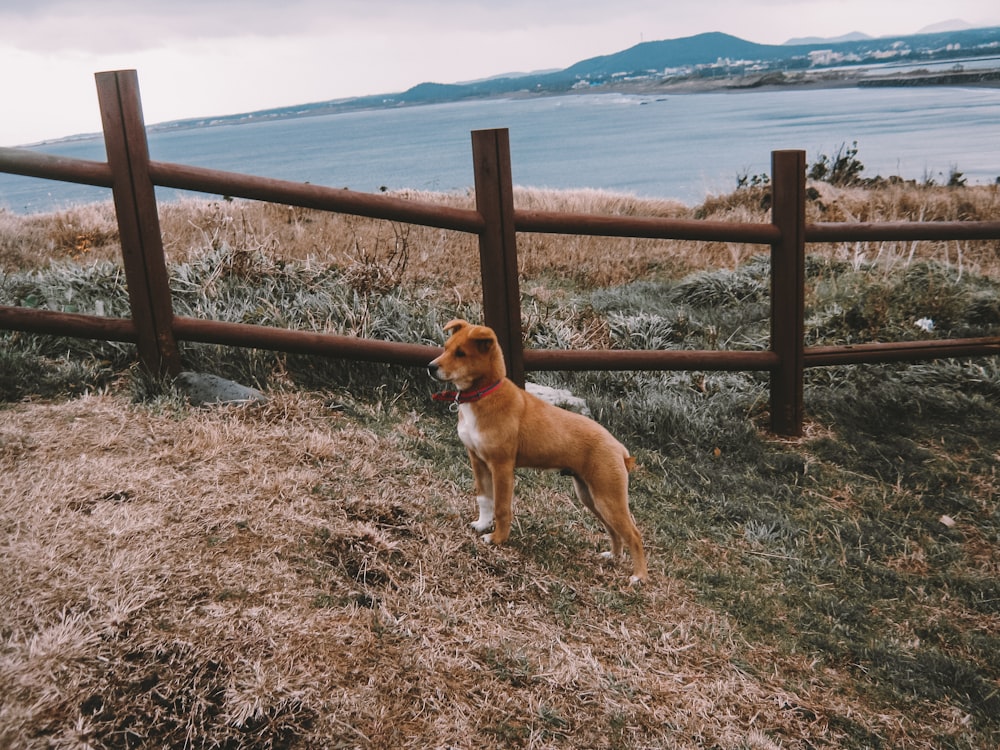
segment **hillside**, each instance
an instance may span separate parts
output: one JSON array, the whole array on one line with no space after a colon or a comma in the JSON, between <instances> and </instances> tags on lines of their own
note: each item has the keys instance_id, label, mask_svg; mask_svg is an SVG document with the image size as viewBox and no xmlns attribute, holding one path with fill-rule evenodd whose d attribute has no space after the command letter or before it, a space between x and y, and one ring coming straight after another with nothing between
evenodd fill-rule
<instances>
[{"instance_id":1,"label":"hillside","mask_svg":"<svg viewBox=\"0 0 1000 750\"><path fill-rule=\"evenodd\" d=\"M623 51L582 61L562 71L559 75L573 78L606 77L622 72L631 73L713 64L720 59L765 61L788 60L806 55L818 45L791 46L787 45L762 45L719 32L713 32L680 39L644 42Z\"/></svg>"},{"instance_id":2,"label":"hillside","mask_svg":"<svg viewBox=\"0 0 1000 750\"><path fill-rule=\"evenodd\" d=\"M833 42L827 40L809 44L762 45L720 32L707 33L685 38L645 42L621 51L580 61L562 70L512 76L503 76L463 83L422 82L405 91L303 104L217 117L174 121L153 126L157 129L171 129L322 114L350 110L413 105L517 94L561 94L580 87L611 86L627 80L659 81L666 78L700 80L741 76L749 72L759 76L811 68L810 53L822 52L823 61L836 60L847 67L902 59L908 62L931 62L959 58L995 55L1000 44L1000 27Z\"/></svg>"}]
</instances>

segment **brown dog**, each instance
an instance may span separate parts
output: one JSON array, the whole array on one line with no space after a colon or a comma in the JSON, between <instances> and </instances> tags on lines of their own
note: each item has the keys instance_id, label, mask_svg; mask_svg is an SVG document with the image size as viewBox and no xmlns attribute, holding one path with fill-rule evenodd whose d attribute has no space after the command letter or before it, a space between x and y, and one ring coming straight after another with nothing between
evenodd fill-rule
<instances>
[{"instance_id":1,"label":"brown dog","mask_svg":"<svg viewBox=\"0 0 1000 750\"><path fill-rule=\"evenodd\" d=\"M587 417L553 406L518 387L506 377L505 363L495 333L489 327L473 325L464 320L453 320L444 327L449 336L444 353L429 364L431 376L451 383L460 390L434 397L457 404L459 437L467 449L473 471L480 518L471 524L480 533L494 525L493 533L482 536L486 543L502 544L508 539L511 527L515 467L562 470L572 476L578 498L604 525L611 536L611 551L604 556L618 558L626 547L633 561L632 583L646 580L647 568L643 544L628 507L628 473L635 463L625 447L604 428Z\"/></svg>"}]
</instances>

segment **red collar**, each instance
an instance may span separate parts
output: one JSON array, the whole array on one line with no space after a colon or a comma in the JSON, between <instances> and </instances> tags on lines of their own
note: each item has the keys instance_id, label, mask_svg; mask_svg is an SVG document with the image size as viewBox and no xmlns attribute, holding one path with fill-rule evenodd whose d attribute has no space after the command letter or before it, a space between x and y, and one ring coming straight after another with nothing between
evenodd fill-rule
<instances>
[{"instance_id":1,"label":"red collar","mask_svg":"<svg viewBox=\"0 0 1000 750\"><path fill-rule=\"evenodd\" d=\"M497 390L503 383L503 378L494 384L485 388L479 390L455 391L448 391L436 393L432 395L432 400L440 402L450 402L454 404L461 404L474 402L478 401Z\"/></svg>"}]
</instances>

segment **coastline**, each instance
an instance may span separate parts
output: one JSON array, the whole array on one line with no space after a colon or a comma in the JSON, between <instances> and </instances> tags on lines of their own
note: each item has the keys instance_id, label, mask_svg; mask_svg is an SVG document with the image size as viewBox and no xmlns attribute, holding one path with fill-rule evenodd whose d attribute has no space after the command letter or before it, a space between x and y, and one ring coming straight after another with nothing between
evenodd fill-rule
<instances>
[{"instance_id":1,"label":"coastline","mask_svg":"<svg viewBox=\"0 0 1000 750\"><path fill-rule=\"evenodd\" d=\"M881 75L866 75L867 69L848 71L797 72L788 74L777 72L745 76L730 76L722 78L701 78L665 79L658 81L638 81L609 84L565 92L551 92L551 95L618 93L641 95L675 95L709 93L750 93L760 91L805 90L882 87L917 87L950 86L1000 88L1000 62L997 67L971 71L931 73L924 69ZM524 92L527 96L548 94Z\"/></svg>"},{"instance_id":2,"label":"coastline","mask_svg":"<svg viewBox=\"0 0 1000 750\"><path fill-rule=\"evenodd\" d=\"M623 94L641 96L692 95L707 93L746 93L778 91L889 87L933 87L938 86L988 88L1000 88L1000 59L996 67L964 71L946 71L934 74L923 68L881 76L869 74L869 68L814 71L774 72L740 76L733 75L715 78L691 77L623 81L563 90L520 90L501 94L434 99L417 102L385 104L361 103L366 99L336 100L273 110L265 110L210 117L167 121L149 124L147 128L150 132L182 130L268 121L296 119L352 112L417 107L456 101L475 101L611 94ZM18 148L34 148L68 142L102 138L102 133L82 133L18 146Z\"/></svg>"}]
</instances>

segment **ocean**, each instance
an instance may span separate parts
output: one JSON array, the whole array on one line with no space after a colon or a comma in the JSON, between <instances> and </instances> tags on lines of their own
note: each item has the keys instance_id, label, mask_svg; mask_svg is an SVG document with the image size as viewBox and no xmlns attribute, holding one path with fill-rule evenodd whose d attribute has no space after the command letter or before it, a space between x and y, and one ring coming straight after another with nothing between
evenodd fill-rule
<instances>
[{"instance_id":1,"label":"ocean","mask_svg":"<svg viewBox=\"0 0 1000 750\"><path fill-rule=\"evenodd\" d=\"M847 88L644 96L607 93L472 101L150 133L149 142L152 159L369 192L407 188L443 192L464 191L473 185L470 131L487 128L510 129L513 179L520 186L563 189L587 188L676 200L695 206L709 195L731 192L740 176L768 173L772 149L802 149L809 162L856 142L865 175L899 176L920 181L947 182L952 171L961 172L969 184L994 184L1000 177L1000 88ZM111 199L109 190L0 174L0 207L19 213L42 212L77 204ZM38 151L104 161L103 141L95 138L37 146ZM177 200L179 192L158 187L159 200Z\"/></svg>"}]
</instances>

